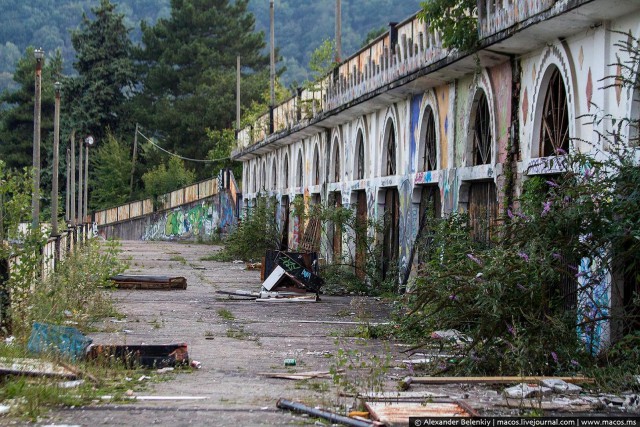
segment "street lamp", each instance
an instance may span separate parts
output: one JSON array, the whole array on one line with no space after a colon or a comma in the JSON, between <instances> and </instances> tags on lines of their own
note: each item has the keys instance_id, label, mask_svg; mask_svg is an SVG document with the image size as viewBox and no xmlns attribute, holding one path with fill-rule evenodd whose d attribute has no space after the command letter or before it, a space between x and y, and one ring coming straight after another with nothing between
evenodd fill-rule
<instances>
[{"instance_id":1,"label":"street lamp","mask_svg":"<svg viewBox=\"0 0 640 427\"><path fill-rule=\"evenodd\" d=\"M84 218L86 218L88 214L88 208L87 210L88 200L88 180L89 174L88 176L89 162L89 148L95 145L95 139L92 135L88 135L84 140L85 144L85 168L84 191L84 204L83 208L84 214Z\"/></svg>"},{"instance_id":2,"label":"street lamp","mask_svg":"<svg viewBox=\"0 0 640 427\"><path fill-rule=\"evenodd\" d=\"M40 170L41 166L40 153L40 142L41 136L40 132L41 114L41 88L42 66L44 59L44 50L41 48L34 50L34 55L36 60L35 79L34 123L33 152L33 181L32 204L32 230L39 228L40 199Z\"/></svg>"},{"instance_id":3,"label":"street lamp","mask_svg":"<svg viewBox=\"0 0 640 427\"><path fill-rule=\"evenodd\" d=\"M51 206L51 236L58 236L58 195L59 151L59 137L60 115L60 93L62 84L57 80L54 85L55 91L54 125L53 159L52 195Z\"/></svg>"}]
</instances>

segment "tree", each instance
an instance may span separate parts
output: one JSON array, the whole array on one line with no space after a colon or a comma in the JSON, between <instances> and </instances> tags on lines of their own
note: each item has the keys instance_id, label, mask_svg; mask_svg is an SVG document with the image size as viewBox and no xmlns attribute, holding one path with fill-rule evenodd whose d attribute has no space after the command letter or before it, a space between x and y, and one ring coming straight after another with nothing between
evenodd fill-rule
<instances>
[{"instance_id":1,"label":"tree","mask_svg":"<svg viewBox=\"0 0 640 427\"><path fill-rule=\"evenodd\" d=\"M34 48L28 48L25 54L18 62L14 76L14 81L20 86L16 92L6 92L0 95L0 105L7 104L6 110L0 111L0 156L5 162L7 167L13 169L21 169L32 164L33 149L35 66ZM46 143L52 139L54 102L54 90L53 83L60 78L60 71L63 63L60 54L57 50L52 57L46 58L44 64L42 72L41 123L41 139L43 143L43 150L50 149ZM42 156L44 163L47 156Z\"/></svg>"},{"instance_id":2,"label":"tree","mask_svg":"<svg viewBox=\"0 0 640 427\"><path fill-rule=\"evenodd\" d=\"M266 86L266 74L255 71L265 70L268 64L268 57L262 53L265 46L263 33L254 33L254 18L247 10L247 0L239 0L232 3L227 0L172 0L171 18L159 20L154 27L142 25L144 47L137 54L143 66L143 91L136 101L140 121L147 129L151 129L165 141L165 148L186 157L200 159L205 159L209 150L213 148L206 135L206 128L221 130L233 127L235 107L235 71L237 54L242 58L243 85L242 102L247 105L258 96L252 88L256 79ZM199 175L203 176L206 169L198 165Z\"/></svg>"},{"instance_id":3,"label":"tree","mask_svg":"<svg viewBox=\"0 0 640 427\"><path fill-rule=\"evenodd\" d=\"M461 50L469 50L475 47L478 41L477 20L477 4L476 0L430 0L421 2L421 10L418 15L421 20L428 22L430 26L441 34L443 47L448 48L455 48Z\"/></svg>"},{"instance_id":4,"label":"tree","mask_svg":"<svg viewBox=\"0 0 640 427\"><path fill-rule=\"evenodd\" d=\"M142 178L145 185L145 191L148 196L157 197L187 185L193 182L195 178L194 172L185 168L183 161L176 157L171 157L168 163L168 167L162 164L145 173Z\"/></svg>"},{"instance_id":5,"label":"tree","mask_svg":"<svg viewBox=\"0 0 640 427\"><path fill-rule=\"evenodd\" d=\"M74 102L72 114L72 121L75 128L81 132L91 133L100 140L106 135L109 129L115 133L128 123L127 100L131 92L135 75L132 58L132 43L129 37L129 30L123 23L124 15L115 12L115 5L108 0L101 0L100 5L92 9L95 19L91 20L84 14L80 29L72 33L72 43L77 53L77 61L73 64L80 76L69 81Z\"/></svg>"},{"instance_id":6,"label":"tree","mask_svg":"<svg viewBox=\"0 0 640 427\"><path fill-rule=\"evenodd\" d=\"M128 200L130 188L130 181L131 163L129 148L116 139L112 134L108 134L106 138L95 152L90 158L91 164L91 170L93 174L93 189L91 193L90 204L92 209L100 209L123 204Z\"/></svg>"}]
</instances>

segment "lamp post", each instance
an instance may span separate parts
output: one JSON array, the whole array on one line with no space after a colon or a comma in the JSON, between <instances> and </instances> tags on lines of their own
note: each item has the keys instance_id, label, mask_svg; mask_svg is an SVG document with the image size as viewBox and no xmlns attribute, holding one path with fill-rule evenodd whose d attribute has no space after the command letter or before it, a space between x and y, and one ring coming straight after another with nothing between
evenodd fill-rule
<instances>
[{"instance_id":1,"label":"lamp post","mask_svg":"<svg viewBox=\"0 0 640 427\"><path fill-rule=\"evenodd\" d=\"M76 225L82 226L84 222L83 211L83 168L83 156L84 152L83 147L84 142L82 138L80 138L79 143L79 152L78 154L79 158L78 165L78 193L77 220Z\"/></svg>"},{"instance_id":2,"label":"lamp post","mask_svg":"<svg viewBox=\"0 0 640 427\"><path fill-rule=\"evenodd\" d=\"M34 121L33 154L33 181L32 204L32 230L39 228L40 198L40 174L41 162L40 158L41 120L41 89L42 67L44 56L44 50L41 48L34 50L34 55L36 60L35 79Z\"/></svg>"},{"instance_id":3,"label":"lamp post","mask_svg":"<svg viewBox=\"0 0 640 427\"><path fill-rule=\"evenodd\" d=\"M84 191L84 203L83 208L84 214L84 218L86 218L88 214L88 208L87 210L88 200L88 180L89 174L88 176L89 164L89 148L95 144L95 140L93 136L89 135L85 138L85 168Z\"/></svg>"},{"instance_id":4,"label":"lamp post","mask_svg":"<svg viewBox=\"0 0 640 427\"><path fill-rule=\"evenodd\" d=\"M60 115L60 97L61 83L57 80L54 85L55 91L54 125L53 157L52 195L51 206L51 236L58 236L58 190L59 156L59 137Z\"/></svg>"}]
</instances>

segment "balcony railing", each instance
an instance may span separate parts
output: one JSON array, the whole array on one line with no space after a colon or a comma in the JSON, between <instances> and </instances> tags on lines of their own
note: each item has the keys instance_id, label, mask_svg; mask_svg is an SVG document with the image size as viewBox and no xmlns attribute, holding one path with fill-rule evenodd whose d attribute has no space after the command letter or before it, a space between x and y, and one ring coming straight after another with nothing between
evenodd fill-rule
<instances>
[{"instance_id":1,"label":"balcony railing","mask_svg":"<svg viewBox=\"0 0 640 427\"><path fill-rule=\"evenodd\" d=\"M480 39L493 35L501 31L511 27L553 7L557 0L478 0L478 11L479 19L478 26Z\"/></svg>"}]
</instances>

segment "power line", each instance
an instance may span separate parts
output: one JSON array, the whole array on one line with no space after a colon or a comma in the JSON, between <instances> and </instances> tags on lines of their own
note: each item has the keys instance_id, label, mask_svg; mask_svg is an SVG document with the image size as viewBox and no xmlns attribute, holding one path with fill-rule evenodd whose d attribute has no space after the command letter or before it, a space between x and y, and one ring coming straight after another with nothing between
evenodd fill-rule
<instances>
[{"instance_id":1,"label":"power line","mask_svg":"<svg viewBox=\"0 0 640 427\"><path fill-rule=\"evenodd\" d=\"M225 160L229 160L231 158L229 157L214 159L196 159L184 157L177 154L171 152L165 149L157 144L152 140L144 135L139 129L137 133L154 146L164 152L170 155L181 159L187 161L205 163L212 163Z\"/></svg>"}]
</instances>

